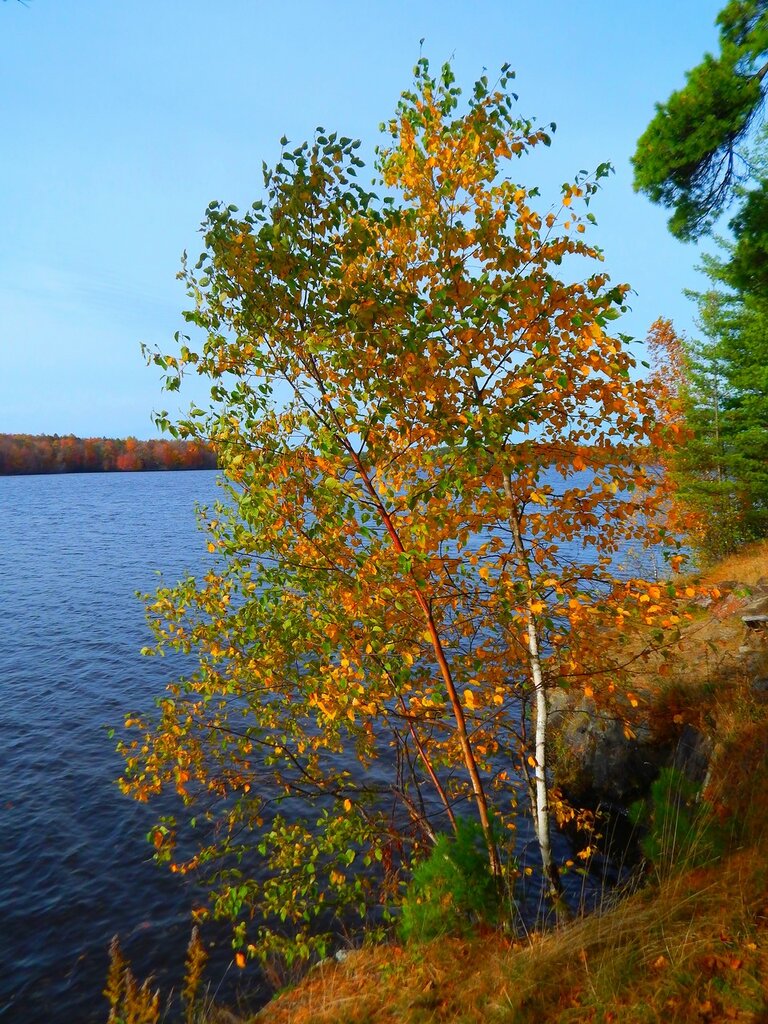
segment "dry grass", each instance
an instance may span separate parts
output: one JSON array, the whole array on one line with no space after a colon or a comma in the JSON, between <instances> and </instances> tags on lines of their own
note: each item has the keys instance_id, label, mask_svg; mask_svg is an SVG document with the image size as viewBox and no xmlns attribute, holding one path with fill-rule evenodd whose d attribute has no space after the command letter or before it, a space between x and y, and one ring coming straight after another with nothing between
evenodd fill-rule
<instances>
[{"instance_id":1,"label":"dry grass","mask_svg":"<svg viewBox=\"0 0 768 1024\"><path fill-rule=\"evenodd\" d=\"M588 1021L623 1024L741 1021L768 1024L768 708L756 702L739 667L738 648L744 638L737 609L729 619L707 614L689 630L683 645L683 663L673 678L656 687L656 713L707 722L717 738L713 780L708 795L731 842L719 863L683 872L638 891L603 913L580 920L560 930L517 942L494 933L468 940L445 939L426 945L372 947L351 953L343 963L327 962L314 969L299 985L275 998L261 1013L240 1024L424 1024L428 1022L488 1022L492 1024L580 1024ZM768 573L768 543L762 543L717 567L708 577L709 581L734 580L750 585Z\"/></svg>"},{"instance_id":2,"label":"dry grass","mask_svg":"<svg viewBox=\"0 0 768 1024\"><path fill-rule=\"evenodd\" d=\"M707 579L715 583L730 580L753 585L761 578L768 578L768 542L763 540L755 542L747 546L738 553L724 560L707 572Z\"/></svg>"},{"instance_id":3,"label":"dry grass","mask_svg":"<svg viewBox=\"0 0 768 1024\"><path fill-rule=\"evenodd\" d=\"M733 855L724 866L670 880L660 889L635 895L611 913L580 921L563 931L532 939L523 949L494 937L470 941L448 940L418 948L387 947L353 954L343 965L322 965L301 986L272 1002L251 1024L380 1024L436 1022L556 1022L611 1021L638 1024L643 1021L768 1020L764 986L768 980L768 896L763 862L742 851Z\"/></svg>"},{"instance_id":4,"label":"dry grass","mask_svg":"<svg viewBox=\"0 0 768 1024\"><path fill-rule=\"evenodd\" d=\"M720 863L668 878L659 887L649 886L603 914L585 918L561 930L516 943L494 934L469 940L445 939L424 946L384 946L353 952L342 965L331 961L315 969L298 987L278 997L248 1024L425 1024L429 1022L573 1022L592 1021L637 1024L647 1021L768 1021L768 843L763 829L768 819L768 773L765 762L768 722L752 723L742 736L731 738L740 755L733 767L734 799L722 812L739 819L733 823L742 844Z\"/></svg>"}]
</instances>

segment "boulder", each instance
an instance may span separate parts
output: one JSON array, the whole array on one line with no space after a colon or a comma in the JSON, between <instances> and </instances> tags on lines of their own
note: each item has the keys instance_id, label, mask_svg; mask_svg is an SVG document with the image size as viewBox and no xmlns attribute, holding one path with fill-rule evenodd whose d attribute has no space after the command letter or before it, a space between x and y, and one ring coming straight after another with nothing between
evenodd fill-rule
<instances>
[{"instance_id":1,"label":"boulder","mask_svg":"<svg viewBox=\"0 0 768 1024\"><path fill-rule=\"evenodd\" d=\"M569 801L579 806L595 808L600 804L624 807L646 794L663 766L670 763L674 750L673 743L659 744L645 723L628 730L620 710L598 708L591 698L558 690L550 694L550 719L553 755L552 764L555 781Z\"/></svg>"},{"instance_id":2,"label":"boulder","mask_svg":"<svg viewBox=\"0 0 768 1024\"><path fill-rule=\"evenodd\" d=\"M674 747L671 764L675 768L680 771L697 786L703 786L707 776L714 751L714 746L712 738L689 724L686 723Z\"/></svg>"},{"instance_id":3,"label":"boulder","mask_svg":"<svg viewBox=\"0 0 768 1024\"><path fill-rule=\"evenodd\" d=\"M704 783L712 753L712 742L706 735L689 725L683 726L677 738L660 741L647 723L634 724L629 730L619 709L598 708L591 698L559 690L550 694L550 714L553 780L570 802L578 806L593 808L604 806L626 808L635 800L645 797L663 767L673 766L682 771L697 784Z\"/></svg>"}]
</instances>

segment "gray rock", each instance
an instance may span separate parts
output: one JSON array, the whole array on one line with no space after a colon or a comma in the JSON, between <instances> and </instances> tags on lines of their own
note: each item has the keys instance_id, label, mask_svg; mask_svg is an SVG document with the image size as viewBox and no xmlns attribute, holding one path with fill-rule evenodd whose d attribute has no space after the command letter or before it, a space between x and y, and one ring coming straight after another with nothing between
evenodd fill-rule
<instances>
[{"instance_id":1,"label":"gray rock","mask_svg":"<svg viewBox=\"0 0 768 1024\"><path fill-rule=\"evenodd\" d=\"M551 693L550 712L554 754L552 766L556 783L570 801L578 805L592 807L602 804L624 806L645 795L664 765L669 764L674 754L674 745L657 743L647 725L633 726L634 736L629 732L619 712L597 708L592 700L580 694L572 695L562 690Z\"/></svg>"},{"instance_id":2,"label":"gray rock","mask_svg":"<svg viewBox=\"0 0 768 1024\"><path fill-rule=\"evenodd\" d=\"M550 694L550 720L553 752L552 766L555 784L561 788L568 800L579 806L592 807L603 805L626 808L632 802L646 796L663 767L674 766L700 786L705 780L713 752L712 739L689 724L684 726L676 740L660 742L645 724L633 725L634 735L628 734L621 713L597 708L591 698L558 690ZM765 699L768 699L768 678L765 682Z\"/></svg>"},{"instance_id":3,"label":"gray rock","mask_svg":"<svg viewBox=\"0 0 768 1024\"><path fill-rule=\"evenodd\" d=\"M713 754L714 746L711 738L687 723L679 736L672 758L672 766L682 772L693 782L697 785L702 785L705 781Z\"/></svg>"},{"instance_id":4,"label":"gray rock","mask_svg":"<svg viewBox=\"0 0 768 1024\"><path fill-rule=\"evenodd\" d=\"M724 594L732 592L741 586L737 580L725 580L717 582L716 586L719 591Z\"/></svg>"},{"instance_id":5,"label":"gray rock","mask_svg":"<svg viewBox=\"0 0 768 1024\"><path fill-rule=\"evenodd\" d=\"M760 617L768 615L768 595L761 595L757 596L753 593L750 600L742 609L742 618Z\"/></svg>"}]
</instances>

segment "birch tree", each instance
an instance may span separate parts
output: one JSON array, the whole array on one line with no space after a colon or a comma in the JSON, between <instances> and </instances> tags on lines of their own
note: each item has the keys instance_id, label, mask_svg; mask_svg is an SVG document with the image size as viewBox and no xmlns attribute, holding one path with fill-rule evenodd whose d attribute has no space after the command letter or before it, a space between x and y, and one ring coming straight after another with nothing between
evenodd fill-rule
<instances>
[{"instance_id":1,"label":"birch tree","mask_svg":"<svg viewBox=\"0 0 768 1024\"><path fill-rule=\"evenodd\" d=\"M622 641L631 624L664 632L679 626L676 590L616 568L625 547L663 544L667 485L649 454L674 442L661 388L638 381L626 340L609 331L628 289L610 282L593 243L590 203L608 166L566 185L548 208L522 176L526 154L551 141L550 132L516 113L509 67L493 87L482 77L465 103L447 65L436 77L422 59L377 149L378 195L359 185L358 142L321 131L265 172L265 195L246 212L212 203L203 228L206 249L195 267L183 270L195 307L186 315L196 333L155 358L173 391L193 372L211 380L211 405L174 424L157 417L178 436L212 444L223 472L226 500L204 517L212 559L206 575L160 591L148 605L158 649L194 653L199 668L170 686L155 715L130 715L123 788L142 801L175 788L184 806L152 830L158 858L209 880L214 912L239 921L235 940L250 952L322 950L334 915L362 912L382 898L397 902L396 874L463 816L473 815L484 838L489 870L502 887L511 883L518 795L528 792L548 890L559 901L562 884L551 848L547 777L547 707L552 686L589 687L609 699L628 684Z\"/></svg>"}]
</instances>

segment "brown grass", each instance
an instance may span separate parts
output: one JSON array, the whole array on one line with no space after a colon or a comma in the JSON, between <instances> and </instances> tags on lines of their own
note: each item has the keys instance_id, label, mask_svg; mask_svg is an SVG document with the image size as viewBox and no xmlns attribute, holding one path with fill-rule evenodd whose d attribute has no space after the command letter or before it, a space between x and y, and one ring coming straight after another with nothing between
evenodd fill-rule
<instances>
[{"instance_id":1,"label":"brown grass","mask_svg":"<svg viewBox=\"0 0 768 1024\"><path fill-rule=\"evenodd\" d=\"M724 581L733 580L753 586L760 578L768 578L768 542L763 540L755 542L747 546L738 553L724 560L706 573L707 579L714 583Z\"/></svg>"},{"instance_id":2,"label":"brown grass","mask_svg":"<svg viewBox=\"0 0 768 1024\"><path fill-rule=\"evenodd\" d=\"M327 962L314 970L299 986L276 999L248 1024L425 1024L429 1022L480 1022L518 1024L597 1022L629 1024L699 1021L768 1021L768 766L766 762L768 715L755 713L755 718L728 737L719 759L717 807L725 823L733 829L734 847L720 863L671 876L657 886L649 885L602 914L584 918L556 932L534 936L522 944L493 934L469 940L447 939L421 946L382 946L351 953L344 963Z\"/></svg>"},{"instance_id":3,"label":"brown grass","mask_svg":"<svg viewBox=\"0 0 768 1024\"><path fill-rule=\"evenodd\" d=\"M525 947L516 947L496 937L469 941L447 940L416 948L387 947L353 953L346 963L319 966L300 986L274 1000L251 1024L386 1024L436 1021L542 1022L614 1021L618 1022L714 1020L768 1021L765 988L768 977L768 898L763 861L740 850L722 866L671 879L659 891L638 893L611 913L582 920L562 931L531 939Z\"/></svg>"}]
</instances>

